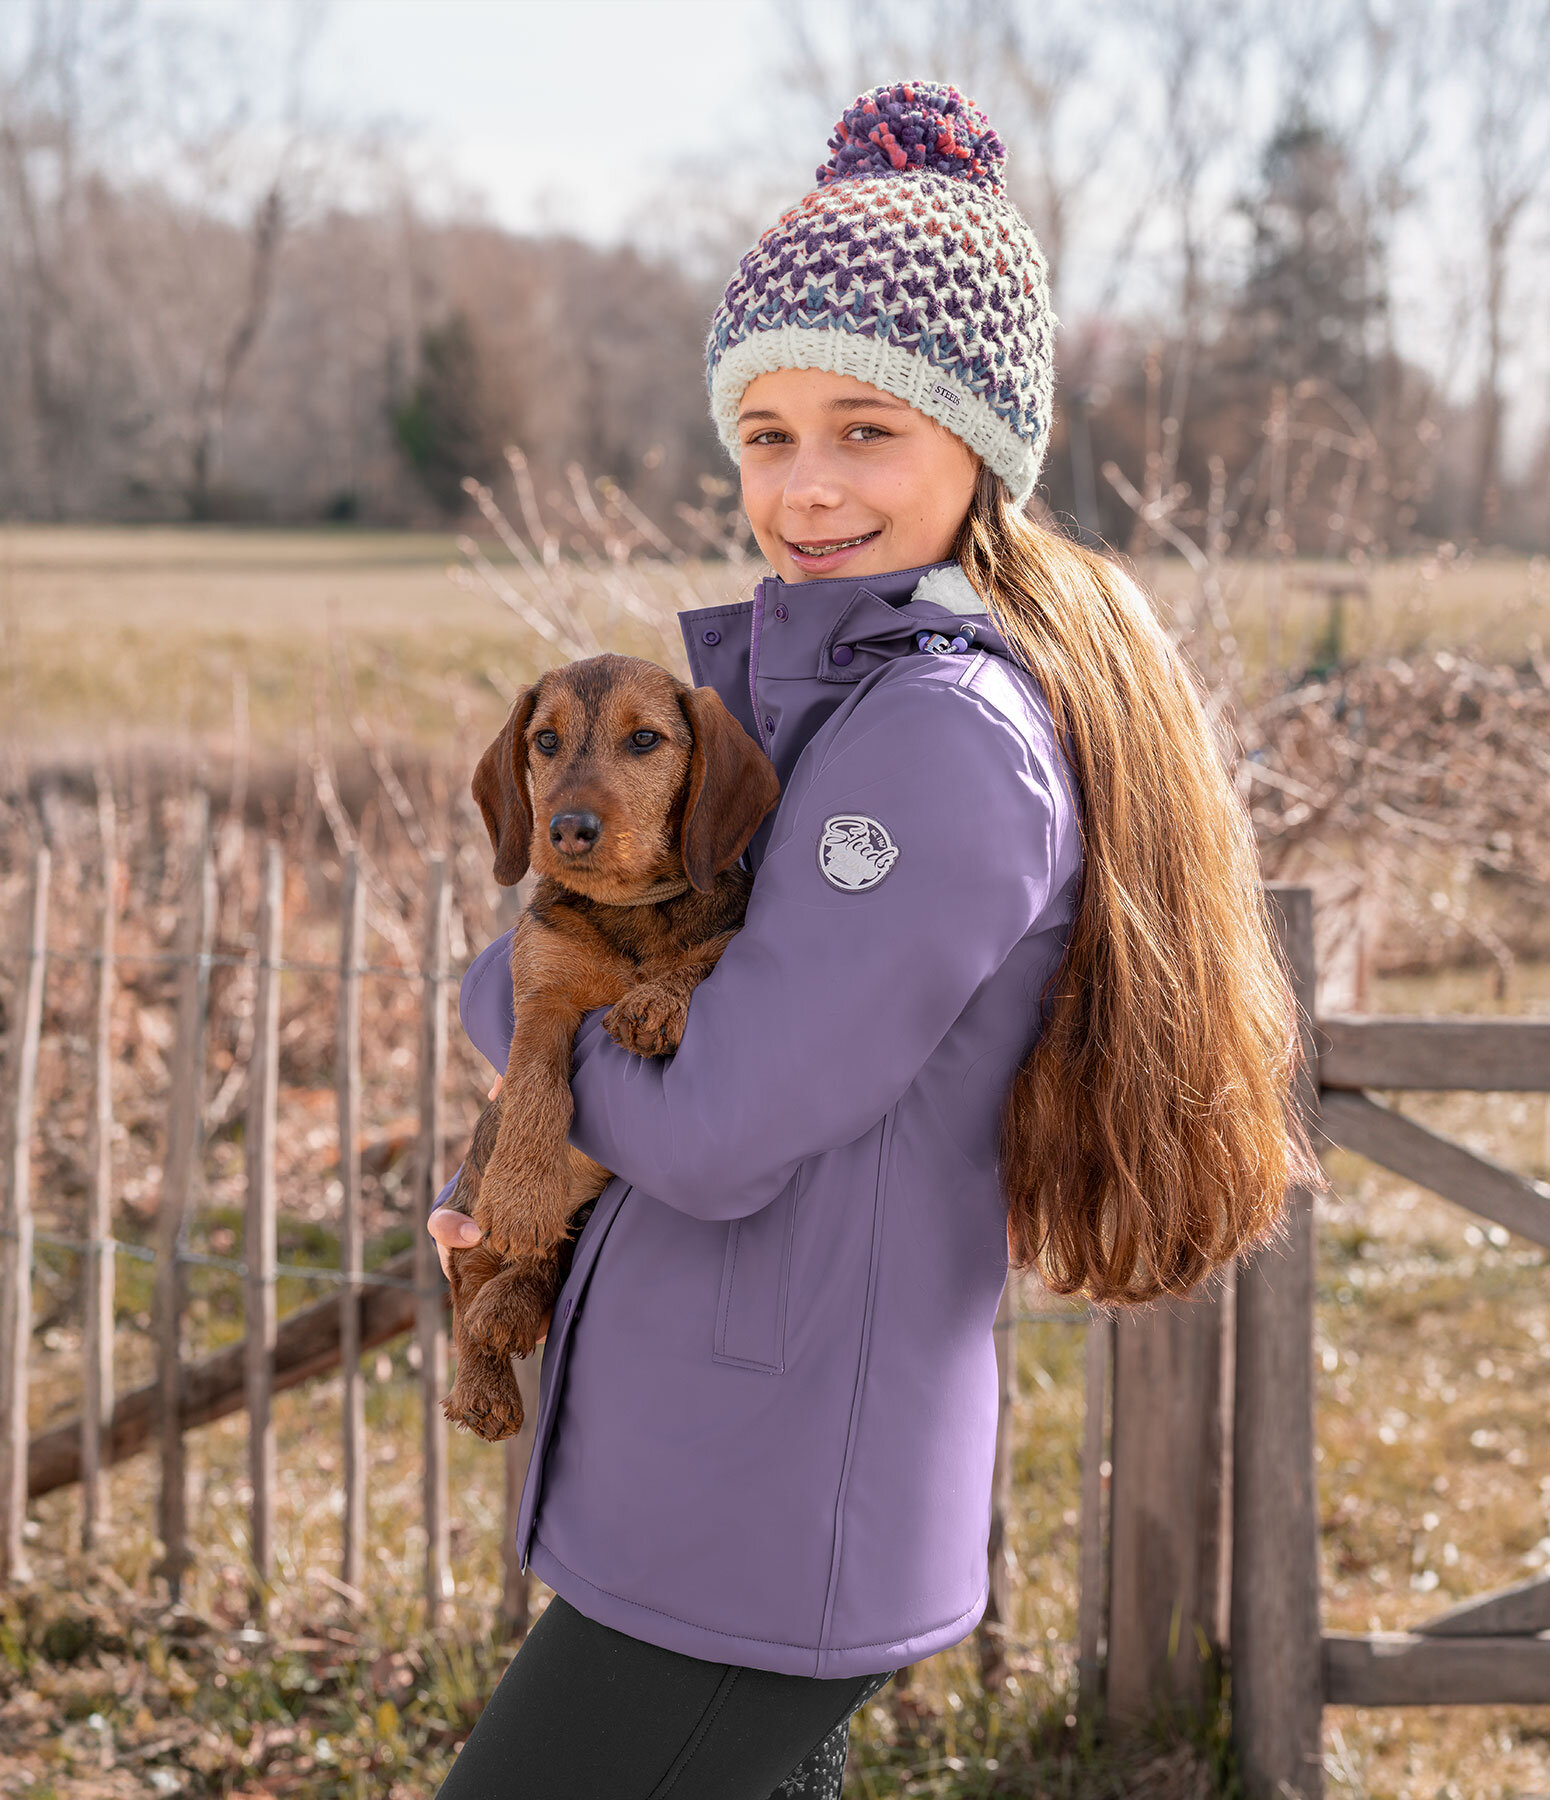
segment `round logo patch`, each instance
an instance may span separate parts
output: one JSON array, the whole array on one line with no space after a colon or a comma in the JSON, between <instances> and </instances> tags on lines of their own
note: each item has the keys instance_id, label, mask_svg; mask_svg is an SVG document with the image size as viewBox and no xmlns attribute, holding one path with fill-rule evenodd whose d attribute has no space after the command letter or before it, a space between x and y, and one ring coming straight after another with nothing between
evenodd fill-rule
<instances>
[{"instance_id":1,"label":"round logo patch","mask_svg":"<svg viewBox=\"0 0 1550 1800\"><path fill-rule=\"evenodd\" d=\"M876 820L862 815L839 815L826 820L818 841L817 851L820 870L830 884L844 891L858 891L874 886L885 877L899 856L899 850L884 827Z\"/></svg>"}]
</instances>

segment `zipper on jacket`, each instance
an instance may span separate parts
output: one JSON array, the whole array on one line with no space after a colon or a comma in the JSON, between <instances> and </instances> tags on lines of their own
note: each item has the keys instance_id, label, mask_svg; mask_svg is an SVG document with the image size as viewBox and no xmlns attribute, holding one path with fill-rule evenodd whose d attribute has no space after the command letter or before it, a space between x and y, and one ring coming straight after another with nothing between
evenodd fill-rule
<instances>
[{"instance_id":1,"label":"zipper on jacket","mask_svg":"<svg viewBox=\"0 0 1550 1800\"><path fill-rule=\"evenodd\" d=\"M752 602L749 651L749 688L752 711L761 749L768 755L770 750L770 739L766 732L757 689L757 666L763 615L764 581L756 583Z\"/></svg>"}]
</instances>

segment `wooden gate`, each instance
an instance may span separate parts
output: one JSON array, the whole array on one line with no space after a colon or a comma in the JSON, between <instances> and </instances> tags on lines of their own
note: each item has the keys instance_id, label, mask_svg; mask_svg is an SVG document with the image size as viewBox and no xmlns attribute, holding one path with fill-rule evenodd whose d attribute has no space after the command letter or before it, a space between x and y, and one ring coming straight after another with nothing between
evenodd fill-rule
<instances>
[{"instance_id":1,"label":"wooden gate","mask_svg":"<svg viewBox=\"0 0 1550 1800\"><path fill-rule=\"evenodd\" d=\"M1324 1705L1550 1704L1550 1588L1548 1575L1458 1606L1407 1634L1328 1633L1320 1628L1313 1357L1315 1246L1312 1195L1293 1190L1288 1236L1240 1264L1208 1297L1122 1317L1112 1330L1112 1484L1106 1540L1107 1592L1084 1591L1085 1639L1107 1624L1102 1699L1112 1716L1151 1716L1160 1701L1200 1707L1219 1663L1229 1669L1233 1739L1250 1796L1310 1800L1321 1794L1321 1713ZM1298 1097L1314 1139L1351 1151L1534 1243L1550 1248L1550 1190L1385 1107L1365 1090L1550 1092L1550 1020L1337 1015L1314 1018L1313 898L1310 889L1274 884L1267 889L1295 979L1311 1081Z\"/></svg>"}]
</instances>

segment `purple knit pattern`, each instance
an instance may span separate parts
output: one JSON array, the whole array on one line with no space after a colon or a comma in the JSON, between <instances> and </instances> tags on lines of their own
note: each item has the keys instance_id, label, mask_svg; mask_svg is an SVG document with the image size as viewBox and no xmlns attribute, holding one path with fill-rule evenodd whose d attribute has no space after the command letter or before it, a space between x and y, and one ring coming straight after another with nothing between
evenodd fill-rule
<instances>
[{"instance_id":1,"label":"purple knit pattern","mask_svg":"<svg viewBox=\"0 0 1550 1800\"><path fill-rule=\"evenodd\" d=\"M1042 254L1029 224L1004 193L1004 147L977 107L943 83L905 82L876 89L849 106L830 140L833 157L818 173L819 185L784 213L743 257L711 322L707 345L707 387L728 350L757 333L793 327L879 339L921 358L989 407L1039 459L1047 442L1052 404L1054 326Z\"/></svg>"},{"instance_id":2,"label":"purple knit pattern","mask_svg":"<svg viewBox=\"0 0 1550 1800\"><path fill-rule=\"evenodd\" d=\"M997 194L1004 192L1004 147L982 112L950 85L930 82L902 82L861 95L843 114L827 144L833 156L815 172L819 186L861 175L923 169L970 180Z\"/></svg>"}]
</instances>

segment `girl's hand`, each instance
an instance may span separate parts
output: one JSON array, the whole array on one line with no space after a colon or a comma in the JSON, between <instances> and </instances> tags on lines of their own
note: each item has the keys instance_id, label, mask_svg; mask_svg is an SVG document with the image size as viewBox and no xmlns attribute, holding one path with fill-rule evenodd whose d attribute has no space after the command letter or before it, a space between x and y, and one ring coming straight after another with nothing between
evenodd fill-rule
<instances>
[{"instance_id":1,"label":"girl's hand","mask_svg":"<svg viewBox=\"0 0 1550 1800\"><path fill-rule=\"evenodd\" d=\"M426 1227L436 1244L443 1272L450 1277L448 1265L448 1252L452 1249L466 1249L481 1241L482 1235L476 1223L470 1216L444 1206L429 1215ZM541 1342L546 1338L552 1317L552 1307L544 1314L536 1341Z\"/></svg>"},{"instance_id":2,"label":"girl's hand","mask_svg":"<svg viewBox=\"0 0 1550 1800\"><path fill-rule=\"evenodd\" d=\"M443 1274L449 1278L448 1251L455 1248L467 1248L481 1241L482 1234L471 1216L448 1207L444 1207L432 1212L427 1222L427 1229L437 1244L439 1258ZM498 1075L487 1094L487 1100L492 1101L500 1094L504 1078Z\"/></svg>"},{"instance_id":3,"label":"girl's hand","mask_svg":"<svg viewBox=\"0 0 1550 1800\"><path fill-rule=\"evenodd\" d=\"M450 1276L448 1253L450 1249L471 1247L481 1241L482 1235L476 1222L471 1216L444 1206L429 1215L426 1228L437 1245L438 1256L444 1276ZM545 1314L537 1337L540 1342L546 1337L552 1315L551 1309ZM501 1090L503 1078L498 1076L488 1094L487 1099L494 1100Z\"/></svg>"},{"instance_id":4,"label":"girl's hand","mask_svg":"<svg viewBox=\"0 0 1550 1800\"><path fill-rule=\"evenodd\" d=\"M471 1247L481 1241L482 1234L473 1218L448 1206L443 1206L430 1214L426 1228L436 1243L443 1274L449 1277L448 1253L450 1249Z\"/></svg>"}]
</instances>

